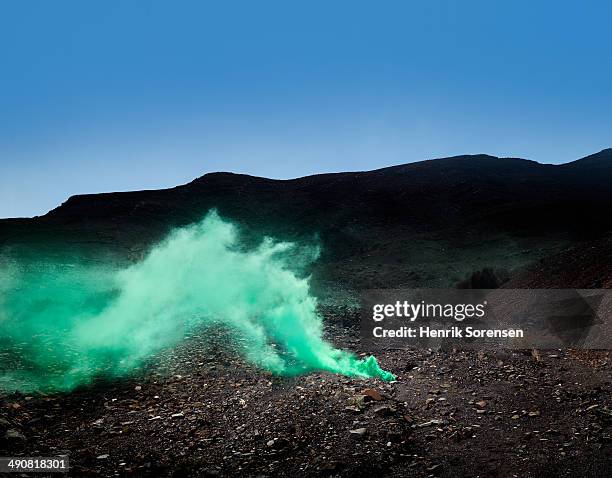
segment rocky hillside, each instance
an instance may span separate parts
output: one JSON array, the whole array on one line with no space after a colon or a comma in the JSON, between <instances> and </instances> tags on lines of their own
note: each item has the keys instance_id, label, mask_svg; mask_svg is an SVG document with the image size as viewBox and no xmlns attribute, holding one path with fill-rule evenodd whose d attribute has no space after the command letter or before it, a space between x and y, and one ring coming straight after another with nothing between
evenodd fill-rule
<instances>
[{"instance_id":1,"label":"rocky hillside","mask_svg":"<svg viewBox=\"0 0 612 478\"><path fill-rule=\"evenodd\" d=\"M243 226L245 241L257 241L265 234L285 239L319 243L324 253L312 271L320 284L336 283L351 287L452 286L476 271L486 268L515 271L562 251L605 236L612 227L612 149L608 149L565 165L544 165L528 160L477 155L430 160L365 172L325 174L290 180L275 180L228 173L212 173L173 189L74 196L41 218L0 220L0 245L6 253L31 246L56 251L58 247L99 257L101 251L130 259L140 257L148 246L174 227L192 223L212 208Z\"/></svg>"}]
</instances>

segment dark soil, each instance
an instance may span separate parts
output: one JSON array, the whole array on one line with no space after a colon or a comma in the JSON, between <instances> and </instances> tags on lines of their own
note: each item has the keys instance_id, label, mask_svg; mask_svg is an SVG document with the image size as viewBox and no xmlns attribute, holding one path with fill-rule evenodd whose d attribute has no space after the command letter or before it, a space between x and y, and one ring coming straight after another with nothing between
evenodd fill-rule
<instances>
[{"instance_id":1,"label":"dark soil","mask_svg":"<svg viewBox=\"0 0 612 478\"><path fill-rule=\"evenodd\" d=\"M438 476L603 477L612 475L612 359L611 352L501 351L482 352L411 350L383 352L379 357L383 366L398 375L397 383L352 379L321 372L293 378L273 377L219 351L211 357L210 348L195 336L178 349L159 358L160 364L141 375L113 383L103 383L67 394L0 397L0 432L5 437L0 446L0 456L51 456L69 454L72 476ZM352 334L336 330L329 335L336 343L360 353L360 341Z\"/></svg>"}]
</instances>

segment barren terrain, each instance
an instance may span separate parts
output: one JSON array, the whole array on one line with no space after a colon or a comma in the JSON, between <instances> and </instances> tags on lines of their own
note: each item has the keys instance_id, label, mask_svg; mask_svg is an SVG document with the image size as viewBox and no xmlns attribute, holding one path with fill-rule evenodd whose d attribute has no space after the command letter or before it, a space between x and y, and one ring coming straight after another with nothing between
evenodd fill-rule
<instances>
[{"instance_id":1,"label":"barren terrain","mask_svg":"<svg viewBox=\"0 0 612 478\"><path fill-rule=\"evenodd\" d=\"M168 351L142 376L98 385L67 394L41 395L5 395L0 397L0 424L6 435L0 447L1 455L70 455L72 476L346 476L518 476L522 477L609 476L612 470L612 358L609 352L507 351L478 352L413 350L388 351L379 356L382 365L398 375L398 382L388 383L317 373L287 379L250 368L239 359L203 344L201 337L192 337L175 352ZM331 329L328 334L337 343L360 353L360 344L354 333Z\"/></svg>"}]
</instances>

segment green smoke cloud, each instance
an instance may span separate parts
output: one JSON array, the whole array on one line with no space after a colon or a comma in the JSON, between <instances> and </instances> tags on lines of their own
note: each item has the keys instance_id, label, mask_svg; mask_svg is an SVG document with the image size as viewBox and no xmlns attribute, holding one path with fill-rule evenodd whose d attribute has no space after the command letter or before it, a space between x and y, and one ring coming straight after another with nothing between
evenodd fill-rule
<instances>
[{"instance_id":1,"label":"green smoke cloud","mask_svg":"<svg viewBox=\"0 0 612 478\"><path fill-rule=\"evenodd\" d=\"M69 390L92 381L98 375L119 376L131 373L162 349L175 345L191 332L203 327L225 327L235 339L234 346L249 362L277 374L290 375L320 370L360 377L376 377L392 381L394 376L379 367L374 357L359 360L351 353L337 349L323 339L322 321L316 310L316 300L310 295L308 279L298 277L288 266L288 262L314 254L312 250L297 250L295 245L266 239L258 246L249 250L241 249L236 228L212 211L199 223L176 230L151 250L142 261L120 269L80 263L34 259L10 261L2 265L0 276L0 388L7 390Z\"/></svg>"}]
</instances>

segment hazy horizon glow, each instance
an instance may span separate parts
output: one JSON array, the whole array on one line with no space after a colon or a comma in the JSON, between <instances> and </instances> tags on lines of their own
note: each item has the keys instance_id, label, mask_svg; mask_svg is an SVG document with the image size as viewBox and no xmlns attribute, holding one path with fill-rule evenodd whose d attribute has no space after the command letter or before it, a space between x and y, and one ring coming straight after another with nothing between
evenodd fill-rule
<instances>
[{"instance_id":1,"label":"hazy horizon glow","mask_svg":"<svg viewBox=\"0 0 612 478\"><path fill-rule=\"evenodd\" d=\"M357 1L290 3L214 2L84 2L66 1L5 5L0 20L0 52L3 67L0 82L0 218L42 215L74 194L173 187L212 171L228 171L282 179L324 172L366 170L430 158L479 153L531 159L544 163L564 163L612 146L612 61L609 53L612 36L607 24L612 8L607 2L514 2L510 3L432 1L415 4L393 1L380 5Z\"/></svg>"}]
</instances>

